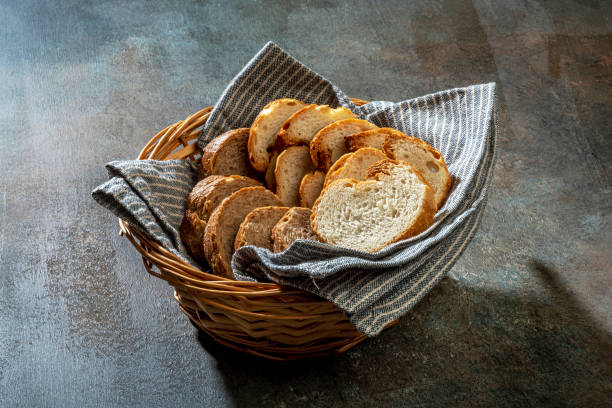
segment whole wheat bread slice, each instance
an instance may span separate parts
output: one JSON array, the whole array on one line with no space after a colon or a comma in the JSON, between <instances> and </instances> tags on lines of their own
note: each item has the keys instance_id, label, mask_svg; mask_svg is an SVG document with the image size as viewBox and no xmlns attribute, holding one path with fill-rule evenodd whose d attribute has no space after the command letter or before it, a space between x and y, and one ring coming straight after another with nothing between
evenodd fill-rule
<instances>
[{"instance_id":1,"label":"whole wheat bread slice","mask_svg":"<svg viewBox=\"0 0 612 408\"><path fill-rule=\"evenodd\" d=\"M204 251L206 258L214 273L223 277L233 278L231 267L231 257L233 253L236 235L244 218L255 208L270 206L281 206L281 202L275 194L260 186L242 188L223 200L210 217L205 230L204 239Z\"/></svg>"},{"instance_id":2,"label":"whole wheat bread slice","mask_svg":"<svg viewBox=\"0 0 612 408\"><path fill-rule=\"evenodd\" d=\"M179 229L180 236L191 256L195 259L201 262L205 261L203 246L204 231L208 220L212 213L221 202L224 199L240 189L245 187L258 186L259 184L256 180L242 176L220 176L216 175L207 177L196 184L187 199L187 210Z\"/></svg>"},{"instance_id":3,"label":"whole wheat bread slice","mask_svg":"<svg viewBox=\"0 0 612 408\"><path fill-rule=\"evenodd\" d=\"M345 137L352 134L369 130L376 129L377 126L365 120L353 118L337 121L328 125L315 134L310 144L310 150L311 158L315 166L323 171L327 171L341 156L347 152L345 145Z\"/></svg>"},{"instance_id":4,"label":"whole wheat bread slice","mask_svg":"<svg viewBox=\"0 0 612 408\"><path fill-rule=\"evenodd\" d=\"M311 208L314 203L319 196L322 189L325 178L325 173L318 171L310 172L304 175L300 184L299 191L299 197L300 207Z\"/></svg>"},{"instance_id":5,"label":"whole wheat bread slice","mask_svg":"<svg viewBox=\"0 0 612 408\"><path fill-rule=\"evenodd\" d=\"M301 181L304 175L312 169L312 163L310 157L309 148L306 146L293 146L288 148L279 155L276 163L275 174L276 193L283 204L290 207L297 206L299 202L299 189Z\"/></svg>"},{"instance_id":6,"label":"whole wheat bread slice","mask_svg":"<svg viewBox=\"0 0 612 408\"><path fill-rule=\"evenodd\" d=\"M272 236L274 252L281 252L288 248L296 239L305 239L319 241L317 235L313 232L310 224L311 210L307 208L293 207L285 214L272 230Z\"/></svg>"},{"instance_id":7,"label":"whole wheat bread slice","mask_svg":"<svg viewBox=\"0 0 612 408\"><path fill-rule=\"evenodd\" d=\"M254 169L263 172L268 168L274 147L277 135L282 125L293 113L307 105L302 102L295 99L286 98L273 101L266 105L253 122L250 129L248 141L248 146L249 160Z\"/></svg>"},{"instance_id":8,"label":"whole wheat bread slice","mask_svg":"<svg viewBox=\"0 0 612 408\"><path fill-rule=\"evenodd\" d=\"M273 243L271 235L273 228L278 222L288 211L290 207L277 207L270 206L257 208L249 213L239 227L234 244L235 251L242 246L251 245L272 250L273 248Z\"/></svg>"},{"instance_id":9,"label":"whole wheat bread slice","mask_svg":"<svg viewBox=\"0 0 612 408\"><path fill-rule=\"evenodd\" d=\"M436 210L433 191L425 181L419 172L407 163L385 159L370 166L367 179L363 181L348 179L339 179L326 187L313 207L311 223L313 229L323 242L348 248L375 253L394 242L419 234L431 225Z\"/></svg>"},{"instance_id":10,"label":"whole wheat bread slice","mask_svg":"<svg viewBox=\"0 0 612 408\"><path fill-rule=\"evenodd\" d=\"M337 161L331 167L325 178L324 187L339 179L344 178L354 179L360 181L367 179L368 168L374 163L387 158L387 156L380 150L373 148L363 148L352 153L348 153L344 155Z\"/></svg>"},{"instance_id":11,"label":"whole wheat bread slice","mask_svg":"<svg viewBox=\"0 0 612 408\"><path fill-rule=\"evenodd\" d=\"M199 175L200 179L210 175L241 175L257 179L262 179L262 174L257 172L251 165L249 161L247 144L249 137L249 128L241 128L228 131L219 136L215 137L203 150Z\"/></svg>"},{"instance_id":12,"label":"whole wheat bread slice","mask_svg":"<svg viewBox=\"0 0 612 408\"><path fill-rule=\"evenodd\" d=\"M317 132L329 124L339 120L357 118L349 109L343 107L335 108L331 108L327 105L317 105L311 104L297 111L284 122L277 136L276 145L276 149L280 151L290 146L299 145L309 145L312 139Z\"/></svg>"},{"instance_id":13,"label":"whole wheat bread slice","mask_svg":"<svg viewBox=\"0 0 612 408\"><path fill-rule=\"evenodd\" d=\"M436 204L436 208L441 208L449 193L451 184L451 179L446 165L439 151L420 139L408 136L400 131L387 135L382 149L384 153L392 159L403 161L407 162L419 171L434 191Z\"/></svg>"},{"instance_id":14,"label":"whole wheat bread slice","mask_svg":"<svg viewBox=\"0 0 612 408\"><path fill-rule=\"evenodd\" d=\"M402 133L397 130L392 128L378 128L352 134L345 137L345 147L347 151L352 152L365 147L370 147L378 149L382 149L385 140L387 135L397 132Z\"/></svg>"}]
</instances>

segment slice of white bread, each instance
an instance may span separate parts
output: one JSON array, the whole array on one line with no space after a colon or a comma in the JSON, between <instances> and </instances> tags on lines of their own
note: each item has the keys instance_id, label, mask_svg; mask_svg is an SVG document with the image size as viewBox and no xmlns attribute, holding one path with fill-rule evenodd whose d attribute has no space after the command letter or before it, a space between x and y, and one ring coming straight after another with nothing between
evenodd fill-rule
<instances>
[{"instance_id":1,"label":"slice of white bread","mask_svg":"<svg viewBox=\"0 0 612 408\"><path fill-rule=\"evenodd\" d=\"M311 210L307 208L293 207L285 214L272 230L272 236L274 252L281 252L288 248L296 239L306 239L318 241L317 235L313 232L310 224Z\"/></svg>"},{"instance_id":2,"label":"slice of white bread","mask_svg":"<svg viewBox=\"0 0 612 408\"><path fill-rule=\"evenodd\" d=\"M308 146L292 146L283 151L278 157L276 164L275 173L276 192L283 205L290 207L297 206L299 202L299 189L301 181L305 174L312 170L312 164Z\"/></svg>"},{"instance_id":3,"label":"slice of white bread","mask_svg":"<svg viewBox=\"0 0 612 408\"><path fill-rule=\"evenodd\" d=\"M255 208L269 206L282 206L281 202L275 194L261 186L242 188L223 200L212 214L206 226L204 237L204 250L205 256L215 275L233 278L231 267L231 257L233 253L236 235L244 218Z\"/></svg>"},{"instance_id":4,"label":"slice of white bread","mask_svg":"<svg viewBox=\"0 0 612 408\"><path fill-rule=\"evenodd\" d=\"M377 128L349 135L345 137L345 146L346 150L352 152L364 147L370 147L378 149L382 149L386 136L395 132L399 132L398 130L391 128Z\"/></svg>"},{"instance_id":5,"label":"slice of white bread","mask_svg":"<svg viewBox=\"0 0 612 408\"><path fill-rule=\"evenodd\" d=\"M345 137L352 134L369 130L376 129L377 126L365 120L352 118L337 121L328 125L315 134L310 144L310 154L315 167L327 171L331 166L335 162L344 154L347 152L345 145Z\"/></svg>"},{"instance_id":6,"label":"slice of white bread","mask_svg":"<svg viewBox=\"0 0 612 408\"><path fill-rule=\"evenodd\" d=\"M248 141L248 150L250 162L254 169L263 172L268 168L277 136L281 126L290 116L298 110L307 105L296 99L285 98L276 100L268 103L255 119L251 126Z\"/></svg>"},{"instance_id":7,"label":"slice of white bread","mask_svg":"<svg viewBox=\"0 0 612 408\"><path fill-rule=\"evenodd\" d=\"M276 185L275 172L276 164L278 157L279 153L275 151L272 157L271 156L270 162L266 171L265 176L265 184L267 188L274 192L276 191Z\"/></svg>"},{"instance_id":8,"label":"slice of white bread","mask_svg":"<svg viewBox=\"0 0 612 408\"><path fill-rule=\"evenodd\" d=\"M313 208L311 223L313 229L323 242L348 248L370 252L376 252L397 241L417 235L426 229L431 225L436 209L433 191L418 171L406 163L385 159L374 164L369 168L367 180L361 182L349 179L340 179L325 188Z\"/></svg>"},{"instance_id":9,"label":"slice of white bread","mask_svg":"<svg viewBox=\"0 0 612 408\"><path fill-rule=\"evenodd\" d=\"M249 128L241 128L228 131L216 137L203 149L199 174L200 179L210 175L222 175L226 176L235 175L242 175L257 179L261 179L262 175L255 170L249 162L247 145L249 136Z\"/></svg>"},{"instance_id":10,"label":"slice of white bread","mask_svg":"<svg viewBox=\"0 0 612 408\"><path fill-rule=\"evenodd\" d=\"M318 171L311 172L304 175L300 184L299 191L299 206L307 208L311 208L314 203L319 196L321 192L325 178L325 173Z\"/></svg>"},{"instance_id":11,"label":"slice of white bread","mask_svg":"<svg viewBox=\"0 0 612 408\"><path fill-rule=\"evenodd\" d=\"M205 262L203 247L204 232L208 220L215 209L225 198L242 188L261 185L256 180L242 176L224 176L214 175L206 178L198 182L188 196L186 214L182 221L179 230L180 236L191 256L198 261Z\"/></svg>"},{"instance_id":12,"label":"slice of white bread","mask_svg":"<svg viewBox=\"0 0 612 408\"><path fill-rule=\"evenodd\" d=\"M277 136L276 145L276 149L280 151L290 146L299 145L309 145L312 139L317 132L329 124L339 120L354 118L357 116L348 109L343 107L335 108L331 108L327 105L317 105L313 104L300 109L291 116L283 123Z\"/></svg>"},{"instance_id":13,"label":"slice of white bread","mask_svg":"<svg viewBox=\"0 0 612 408\"><path fill-rule=\"evenodd\" d=\"M274 227L282 217L286 214L289 209L288 207L279 207L270 206L257 208L249 213L241 224L235 238L234 247L235 250L243 246L252 245L272 250L273 248L273 243L271 235Z\"/></svg>"},{"instance_id":14,"label":"slice of white bread","mask_svg":"<svg viewBox=\"0 0 612 408\"><path fill-rule=\"evenodd\" d=\"M323 187L326 187L334 181L343 178L356 179L354 180L362 181L367 178L368 168L374 163L387 158L387 157L381 150L365 147L367 148L362 148L352 153L348 153L344 155L337 161L333 164L326 176Z\"/></svg>"},{"instance_id":15,"label":"slice of white bread","mask_svg":"<svg viewBox=\"0 0 612 408\"><path fill-rule=\"evenodd\" d=\"M427 182L432 188L435 194L436 209L439 209L445 201L449 193L451 184L451 179L446 165L439 151L420 139L408 136L400 131L388 134L382 149L385 154L392 159L403 161L407 162L419 171Z\"/></svg>"}]
</instances>

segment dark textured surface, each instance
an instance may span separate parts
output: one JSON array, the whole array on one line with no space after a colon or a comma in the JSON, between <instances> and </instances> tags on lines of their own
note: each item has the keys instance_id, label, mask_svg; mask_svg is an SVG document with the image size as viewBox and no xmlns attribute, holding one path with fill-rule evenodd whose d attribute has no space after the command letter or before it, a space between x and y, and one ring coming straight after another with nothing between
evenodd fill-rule
<instances>
[{"instance_id":1,"label":"dark textured surface","mask_svg":"<svg viewBox=\"0 0 612 408\"><path fill-rule=\"evenodd\" d=\"M612 393L611 209L612 117L612 11L607 1L484 1L388 2L376 9L364 2L292 1L241 4L232 2L14 1L0 1L0 406L305 406L577 406L608 406ZM119 235L115 218L92 201L90 190L105 179L104 162L134 157L147 140L160 129L215 101L229 79L270 39L354 96L366 99L399 100L447 88L496 80L502 129L497 166L481 228L451 273L395 328L337 358L290 364L274 364L225 350L198 333L177 308L168 285L146 274L136 251Z\"/></svg>"}]
</instances>

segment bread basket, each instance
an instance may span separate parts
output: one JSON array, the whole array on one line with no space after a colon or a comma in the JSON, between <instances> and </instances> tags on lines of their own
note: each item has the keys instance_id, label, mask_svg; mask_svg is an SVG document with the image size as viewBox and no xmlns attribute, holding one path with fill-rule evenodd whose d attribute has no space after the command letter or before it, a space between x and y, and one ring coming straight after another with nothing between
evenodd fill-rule
<instances>
[{"instance_id":1,"label":"bread basket","mask_svg":"<svg viewBox=\"0 0 612 408\"><path fill-rule=\"evenodd\" d=\"M166 281L175 288L174 296L182 311L200 328L220 344L250 354L274 360L290 360L340 354L348 350L367 338L356 330L343 313L332 303L301 290L280 286L274 283L263 283L231 280L204 272L188 264L120 219L121 234L131 242L141 254L146 270L151 274ZM197 161L201 155L196 143L200 133L200 129L206 122L213 108L208 107L164 129L151 139L138 155L138 160L152 159L156 160L189 159ZM352 99L358 106L367 102L362 100ZM394 321L388 327L398 323Z\"/></svg>"}]
</instances>

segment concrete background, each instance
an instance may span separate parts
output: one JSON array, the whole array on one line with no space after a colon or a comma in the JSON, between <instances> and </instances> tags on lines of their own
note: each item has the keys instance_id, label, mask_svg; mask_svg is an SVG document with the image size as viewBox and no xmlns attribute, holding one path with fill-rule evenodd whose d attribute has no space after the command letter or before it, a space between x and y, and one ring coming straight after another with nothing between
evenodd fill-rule
<instances>
[{"instance_id":1,"label":"concrete background","mask_svg":"<svg viewBox=\"0 0 612 408\"><path fill-rule=\"evenodd\" d=\"M244 2L130 1L2 1L0 8L0 407L132 406L267 406L276 407L386 406L607 407L612 396L611 204L612 122L612 15L611 2L515 0L353 2L311 1ZM271 363L226 350L199 333L180 312L166 283L147 275L136 251L119 235L116 219L92 201L90 191L105 179L104 162L132 158L155 132L214 102L235 73L270 39L356 97L397 101L447 88L491 81L498 82L501 128L497 166L480 230L448 277L393 329L337 358L286 364Z\"/></svg>"}]
</instances>

